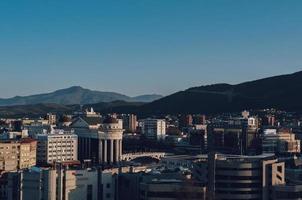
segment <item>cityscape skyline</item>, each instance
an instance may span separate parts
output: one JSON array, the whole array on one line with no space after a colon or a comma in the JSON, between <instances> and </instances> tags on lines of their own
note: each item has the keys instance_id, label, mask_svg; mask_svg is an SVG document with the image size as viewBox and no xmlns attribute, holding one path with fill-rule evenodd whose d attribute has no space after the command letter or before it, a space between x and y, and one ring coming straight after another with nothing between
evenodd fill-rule
<instances>
[{"instance_id":1,"label":"cityscape skyline","mask_svg":"<svg viewBox=\"0 0 302 200\"><path fill-rule=\"evenodd\" d=\"M11 1L0 1L0 149L0 200L231 200L235 199L256 200L271 200L302 199L302 93L302 11L302 0L260 0L166 0L64 1L60 0L42 1L27 0L16 3Z\"/></svg>"},{"instance_id":2,"label":"cityscape skyline","mask_svg":"<svg viewBox=\"0 0 302 200\"><path fill-rule=\"evenodd\" d=\"M22 96L48 92L58 89L76 85L95 90L117 92L132 96L150 93L165 95L194 86L224 82L233 84L249 80L253 80L269 76L292 73L301 70L301 37L302 29L300 25L302 17L301 10L302 3L298 1L285 2L281 1L239 1L193 1L189 2L177 1L136 1L99 2L93 1L89 4L77 1L72 4L60 1L40 2L29 1L22 3L0 2L1 33L0 42L0 67L3 75L0 81L1 98L8 98L18 95Z\"/></svg>"}]
</instances>

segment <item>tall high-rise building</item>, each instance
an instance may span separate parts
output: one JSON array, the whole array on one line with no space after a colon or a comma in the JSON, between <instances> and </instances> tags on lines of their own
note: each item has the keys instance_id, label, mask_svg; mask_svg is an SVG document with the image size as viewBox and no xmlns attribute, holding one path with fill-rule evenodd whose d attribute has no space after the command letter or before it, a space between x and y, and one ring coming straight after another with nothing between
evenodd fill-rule
<instances>
[{"instance_id":1,"label":"tall high-rise building","mask_svg":"<svg viewBox=\"0 0 302 200\"><path fill-rule=\"evenodd\" d=\"M137 124L137 116L133 114L126 114L128 115L124 115L122 116L123 122L123 130L124 128L126 132L130 132L132 133L136 132Z\"/></svg>"}]
</instances>

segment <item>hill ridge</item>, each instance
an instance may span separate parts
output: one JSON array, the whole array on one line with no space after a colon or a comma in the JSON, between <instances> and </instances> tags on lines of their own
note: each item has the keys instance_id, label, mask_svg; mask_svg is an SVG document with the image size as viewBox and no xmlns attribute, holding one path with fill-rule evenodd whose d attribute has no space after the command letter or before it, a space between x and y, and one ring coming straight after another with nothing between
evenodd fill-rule
<instances>
[{"instance_id":1,"label":"hill ridge","mask_svg":"<svg viewBox=\"0 0 302 200\"><path fill-rule=\"evenodd\" d=\"M109 102L117 100L121 100L130 102L134 102L138 101L143 102L150 102L158 99L162 97L161 95L143 95L132 97L122 94L115 92L100 91L87 89L80 86L72 86L67 88L55 90L54 92L51 92L26 96L17 96L10 98L0 98L0 106L26 105L36 104L43 103L51 103L67 105L78 104L90 104L102 102Z\"/></svg>"}]
</instances>

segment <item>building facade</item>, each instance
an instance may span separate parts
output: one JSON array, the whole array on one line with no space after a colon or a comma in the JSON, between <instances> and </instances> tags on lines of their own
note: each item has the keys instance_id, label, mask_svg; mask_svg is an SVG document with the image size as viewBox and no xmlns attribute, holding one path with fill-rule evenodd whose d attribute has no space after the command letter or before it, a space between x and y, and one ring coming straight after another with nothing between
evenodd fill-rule
<instances>
[{"instance_id":1,"label":"building facade","mask_svg":"<svg viewBox=\"0 0 302 200\"><path fill-rule=\"evenodd\" d=\"M255 156L226 155L211 153L208 159L208 197L212 199L270 199L272 194L271 192L272 186L285 184L285 166L284 162L279 162L273 154L266 154Z\"/></svg>"},{"instance_id":2,"label":"building facade","mask_svg":"<svg viewBox=\"0 0 302 200\"><path fill-rule=\"evenodd\" d=\"M144 119L142 122L142 133L147 139L158 140L164 139L166 134L166 124L165 120L161 119L153 119L147 118L149 119Z\"/></svg>"},{"instance_id":3,"label":"building facade","mask_svg":"<svg viewBox=\"0 0 302 200\"><path fill-rule=\"evenodd\" d=\"M36 155L37 143L35 140L31 139L23 139L19 140L14 140L0 141L0 171L13 171L15 170L28 168L36 165Z\"/></svg>"},{"instance_id":4,"label":"building facade","mask_svg":"<svg viewBox=\"0 0 302 200\"><path fill-rule=\"evenodd\" d=\"M180 199L193 200L205 200L206 198L206 188L193 183L187 182L183 180L167 179L159 180L161 179L156 179L145 182L144 182L140 184L140 199L143 200L153 200L157 199L164 200L176 200Z\"/></svg>"},{"instance_id":5,"label":"building facade","mask_svg":"<svg viewBox=\"0 0 302 200\"><path fill-rule=\"evenodd\" d=\"M40 134L36 135L36 138L38 142L37 147L37 163L40 164L52 164L56 162L73 161L77 160L78 158L78 136L69 131L59 130L54 130L48 134Z\"/></svg>"},{"instance_id":6,"label":"building facade","mask_svg":"<svg viewBox=\"0 0 302 200\"><path fill-rule=\"evenodd\" d=\"M87 160L91 160L94 164L108 165L117 164L121 160L122 150L122 145L123 131L122 126L117 119L111 117L107 117L100 126L100 127L96 129L84 128L75 128L75 133L79 136L78 154L81 161Z\"/></svg>"},{"instance_id":7,"label":"building facade","mask_svg":"<svg viewBox=\"0 0 302 200\"><path fill-rule=\"evenodd\" d=\"M126 132L134 133L136 132L137 124L137 116L133 114L128 114L126 115L122 115L123 125L123 130L124 128Z\"/></svg>"},{"instance_id":8,"label":"building facade","mask_svg":"<svg viewBox=\"0 0 302 200\"><path fill-rule=\"evenodd\" d=\"M275 132L271 131L267 131L263 133L262 140L262 151L265 153L282 153L280 154L289 153L296 153L296 154L301 152L300 144L300 140L296 139L295 134L287 131L283 131Z\"/></svg>"},{"instance_id":9,"label":"building facade","mask_svg":"<svg viewBox=\"0 0 302 200\"><path fill-rule=\"evenodd\" d=\"M222 153L239 154L243 154L254 153L260 150L260 154L261 152L259 129L256 121L254 118L250 118L246 119L239 118L237 119L232 119L228 121L225 121L208 125L207 131L208 147L210 151L214 151Z\"/></svg>"},{"instance_id":10,"label":"building facade","mask_svg":"<svg viewBox=\"0 0 302 200\"><path fill-rule=\"evenodd\" d=\"M81 200L85 199L90 200L98 200L99 191L98 182L98 170L88 170L86 169L78 170L50 169L36 168L31 169L23 172L20 177L21 195L22 199L39 200L43 199L52 200Z\"/></svg>"}]
</instances>

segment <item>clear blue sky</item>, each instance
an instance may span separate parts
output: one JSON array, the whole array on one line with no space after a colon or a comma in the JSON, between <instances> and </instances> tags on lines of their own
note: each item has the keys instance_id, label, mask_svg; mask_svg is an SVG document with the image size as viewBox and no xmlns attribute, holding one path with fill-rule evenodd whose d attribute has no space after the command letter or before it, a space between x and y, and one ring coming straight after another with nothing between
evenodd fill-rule
<instances>
[{"instance_id":1,"label":"clear blue sky","mask_svg":"<svg viewBox=\"0 0 302 200\"><path fill-rule=\"evenodd\" d=\"M221 82L236 83L278 74L289 73L302 70L302 1L298 0L155 0L78 0L8 0L0 2L0 97L9 97L17 95L25 95L52 91L56 89L77 85L92 89L121 92L130 95L149 93L167 94L193 86Z\"/></svg>"}]
</instances>

